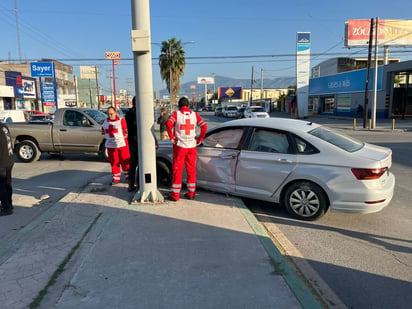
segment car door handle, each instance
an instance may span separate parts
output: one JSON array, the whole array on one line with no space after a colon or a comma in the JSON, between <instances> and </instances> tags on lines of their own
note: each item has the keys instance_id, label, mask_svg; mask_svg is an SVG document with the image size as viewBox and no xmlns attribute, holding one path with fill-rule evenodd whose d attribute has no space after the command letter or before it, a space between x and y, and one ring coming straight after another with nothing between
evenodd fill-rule
<instances>
[{"instance_id":1,"label":"car door handle","mask_svg":"<svg viewBox=\"0 0 412 309\"><path fill-rule=\"evenodd\" d=\"M236 155L234 154L230 154L228 155L224 155L218 156L222 159L231 159L236 158Z\"/></svg>"},{"instance_id":2,"label":"car door handle","mask_svg":"<svg viewBox=\"0 0 412 309\"><path fill-rule=\"evenodd\" d=\"M287 164L294 163L292 161L284 158L280 158L280 159L275 160L280 163L289 163Z\"/></svg>"},{"instance_id":3,"label":"car door handle","mask_svg":"<svg viewBox=\"0 0 412 309\"><path fill-rule=\"evenodd\" d=\"M60 131L62 131L66 132L68 130L66 129L60 129Z\"/></svg>"}]
</instances>

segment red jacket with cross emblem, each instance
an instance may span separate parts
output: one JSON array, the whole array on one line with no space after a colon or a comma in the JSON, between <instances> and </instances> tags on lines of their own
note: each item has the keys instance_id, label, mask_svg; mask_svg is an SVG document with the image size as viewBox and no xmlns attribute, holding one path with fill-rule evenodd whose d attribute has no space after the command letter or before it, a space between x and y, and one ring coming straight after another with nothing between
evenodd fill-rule
<instances>
[{"instance_id":1,"label":"red jacket with cross emblem","mask_svg":"<svg viewBox=\"0 0 412 309\"><path fill-rule=\"evenodd\" d=\"M166 124L166 127L170 140L177 139L176 145L183 148L191 148L196 147L197 142L201 142L205 136L207 130L207 126L201 117L197 112L190 111L188 107L182 107L178 111L174 111L170 116ZM200 126L200 133L198 138L196 141L196 126Z\"/></svg>"},{"instance_id":2,"label":"red jacket with cross emblem","mask_svg":"<svg viewBox=\"0 0 412 309\"><path fill-rule=\"evenodd\" d=\"M103 122L102 127L102 134L104 134L106 139L105 146L107 148L118 148L125 147L127 144L126 138L127 134L127 125L125 119L117 117L117 120L112 121L108 118Z\"/></svg>"}]
</instances>

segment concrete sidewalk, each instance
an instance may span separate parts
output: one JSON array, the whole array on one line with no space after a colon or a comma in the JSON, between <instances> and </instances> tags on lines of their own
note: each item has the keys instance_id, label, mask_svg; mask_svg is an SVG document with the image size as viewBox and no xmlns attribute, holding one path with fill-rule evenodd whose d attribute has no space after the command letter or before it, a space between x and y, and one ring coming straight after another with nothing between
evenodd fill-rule
<instances>
[{"instance_id":1,"label":"concrete sidewalk","mask_svg":"<svg viewBox=\"0 0 412 309\"><path fill-rule=\"evenodd\" d=\"M0 248L0 308L7 308L74 308L321 308L318 302L277 249L262 227L239 199L223 195L199 190L195 201L183 199L176 203L168 202L160 204L129 205L134 193L127 193L126 184L109 186L110 177L106 177L89 184L81 193L71 193L52 207L33 223L18 232Z\"/></svg>"}]
</instances>

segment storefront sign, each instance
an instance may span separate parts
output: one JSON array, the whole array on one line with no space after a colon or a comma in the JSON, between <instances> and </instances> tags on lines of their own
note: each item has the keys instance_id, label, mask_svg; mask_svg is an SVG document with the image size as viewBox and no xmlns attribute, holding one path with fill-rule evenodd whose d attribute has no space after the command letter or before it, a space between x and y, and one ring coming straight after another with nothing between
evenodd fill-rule
<instances>
[{"instance_id":1,"label":"storefront sign","mask_svg":"<svg viewBox=\"0 0 412 309\"><path fill-rule=\"evenodd\" d=\"M360 70L352 71L316 78L310 79L309 91L309 95L318 95L329 94L342 93L361 92L365 92L366 81L367 69ZM378 80L377 89L380 90L382 89L382 67L378 67ZM370 90L373 90L373 83L369 83ZM374 76L374 68L372 68L370 74L372 76Z\"/></svg>"},{"instance_id":2,"label":"storefront sign","mask_svg":"<svg viewBox=\"0 0 412 309\"><path fill-rule=\"evenodd\" d=\"M42 82L41 85L41 93L42 101L44 106L56 106L57 99L56 98L56 88L54 82Z\"/></svg>"},{"instance_id":3,"label":"storefront sign","mask_svg":"<svg viewBox=\"0 0 412 309\"><path fill-rule=\"evenodd\" d=\"M53 77L54 75L53 63L51 62L33 62L31 63L30 64L31 72L31 76L34 77Z\"/></svg>"}]
</instances>

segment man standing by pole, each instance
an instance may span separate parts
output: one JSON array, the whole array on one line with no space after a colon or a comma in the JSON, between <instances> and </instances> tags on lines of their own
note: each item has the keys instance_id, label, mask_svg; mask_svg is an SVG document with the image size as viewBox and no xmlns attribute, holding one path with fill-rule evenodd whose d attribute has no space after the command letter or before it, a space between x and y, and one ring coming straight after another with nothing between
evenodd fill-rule
<instances>
[{"instance_id":1,"label":"man standing by pole","mask_svg":"<svg viewBox=\"0 0 412 309\"><path fill-rule=\"evenodd\" d=\"M196 172L197 146L200 145L207 131L207 126L198 113L189 110L189 102L187 98L183 97L178 101L179 110L173 112L166 124L169 137L173 144L173 174L171 192L169 196L169 200L174 201L178 201L180 198L180 193L182 185L182 174L184 166L186 166L187 178L187 192L185 193L185 197L191 200L195 198L196 182ZM201 131L198 139L195 138L196 134L195 126L199 126Z\"/></svg>"}]
</instances>

